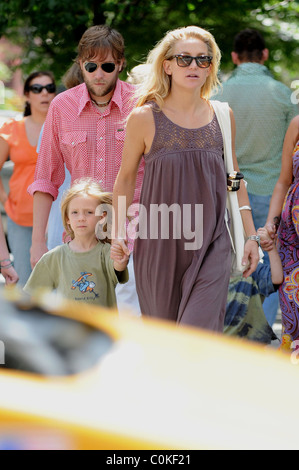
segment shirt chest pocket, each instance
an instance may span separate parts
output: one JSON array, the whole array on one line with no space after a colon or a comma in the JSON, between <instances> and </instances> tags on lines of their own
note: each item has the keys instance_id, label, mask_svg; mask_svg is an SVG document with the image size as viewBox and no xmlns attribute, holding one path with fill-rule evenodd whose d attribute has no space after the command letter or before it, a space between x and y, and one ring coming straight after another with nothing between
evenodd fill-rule
<instances>
[{"instance_id":1,"label":"shirt chest pocket","mask_svg":"<svg viewBox=\"0 0 299 470\"><path fill-rule=\"evenodd\" d=\"M117 126L115 129L115 136L116 140L124 142L125 138L125 128L122 126Z\"/></svg>"},{"instance_id":2,"label":"shirt chest pocket","mask_svg":"<svg viewBox=\"0 0 299 470\"><path fill-rule=\"evenodd\" d=\"M68 132L63 134L61 138L61 149L64 155L66 162L70 158L76 162L76 164L82 164L87 157L87 131L79 131L77 132Z\"/></svg>"},{"instance_id":3,"label":"shirt chest pocket","mask_svg":"<svg viewBox=\"0 0 299 470\"><path fill-rule=\"evenodd\" d=\"M115 134L114 132L115 139L116 153L120 155L120 158L123 150L123 149L125 138L125 127L120 125L115 127Z\"/></svg>"}]
</instances>

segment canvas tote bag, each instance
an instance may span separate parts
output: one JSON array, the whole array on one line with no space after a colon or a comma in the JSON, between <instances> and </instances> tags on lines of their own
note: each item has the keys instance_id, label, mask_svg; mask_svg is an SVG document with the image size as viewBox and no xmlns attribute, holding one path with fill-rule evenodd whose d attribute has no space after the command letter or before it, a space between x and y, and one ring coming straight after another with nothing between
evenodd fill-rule
<instances>
[{"instance_id":1,"label":"canvas tote bag","mask_svg":"<svg viewBox=\"0 0 299 470\"><path fill-rule=\"evenodd\" d=\"M229 224L227 210L226 213L225 220L231 241L232 253L231 276L237 276L243 273L247 266L242 266L242 260L244 252L245 239L242 218L240 213L237 192L235 191L227 191L227 201L226 206L230 216L230 226ZM224 157L226 172L229 173L234 172L232 152L231 123L228 103L224 103L215 100L209 101L213 107L221 129L224 143Z\"/></svg>"}]
</instances>

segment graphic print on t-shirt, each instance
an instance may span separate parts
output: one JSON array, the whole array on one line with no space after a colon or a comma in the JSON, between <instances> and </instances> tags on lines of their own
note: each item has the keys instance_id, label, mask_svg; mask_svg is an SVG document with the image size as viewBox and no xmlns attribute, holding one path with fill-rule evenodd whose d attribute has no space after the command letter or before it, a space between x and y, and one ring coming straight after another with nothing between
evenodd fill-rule
<instances>
[{"instance_id":1,"label":"graphic print on t-shirt","mask_svg":"<svg viewBox=\"0 0 299 470\"><path fill-rule=\"evenodd\" d=\"M92 276L92 273L82 272L79 278L75 281L73 279L71 289L74 290L78 288L81 293L82 294L91 293L95 295L95 298L99 297L99 293L98 295L94 290L96 286L94 282L93 281L89 281L87 277Z\"/></svg>"}]
</instances>

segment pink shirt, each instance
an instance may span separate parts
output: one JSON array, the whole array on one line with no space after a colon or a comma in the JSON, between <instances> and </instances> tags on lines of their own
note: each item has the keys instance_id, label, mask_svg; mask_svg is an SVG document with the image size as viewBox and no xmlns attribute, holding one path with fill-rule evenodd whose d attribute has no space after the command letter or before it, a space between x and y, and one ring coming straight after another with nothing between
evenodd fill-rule
<instances>
[{"instance_id":1,"label":"pink shirt","mask_svg":"<svg viewBox=\"0 0 299 470\"><path fill-rule=\"evenodd\" d=\"M118 80L112 99L107 109L102 113L92 102L85 83L59 94L51 103L44 127L40 149L36 168L34 182L28 187L28 192L32 195L37 191L51 194L55 200L58 195L58 190L65 178L64 163L70 172L72 181L82 177L93 177L101 184L103 190L112 192L115 180L120 167L125 135L125 123L126 119L134 107L135 103L133 96L135 87L125 82ZM144 162L142 158L137 175L134 203L139 202L144 170Z\"/></svg>"}]
</instances>

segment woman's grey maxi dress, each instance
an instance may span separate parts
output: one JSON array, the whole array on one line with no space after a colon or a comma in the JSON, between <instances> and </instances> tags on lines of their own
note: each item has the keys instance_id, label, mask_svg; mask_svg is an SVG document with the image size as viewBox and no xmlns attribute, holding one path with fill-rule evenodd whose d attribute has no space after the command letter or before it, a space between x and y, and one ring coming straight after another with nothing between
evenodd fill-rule
<instances>
[{"instance_id":1,"label":"woman's grey maxi dress","mask_svg":"<svg viewBox=\"0 0 299 470\"><path fill-rule=\"evenodd\" d=\"M134 261L137 291L142 314L216 331L223 331L231 262L231 245L225 221L227 186L223 155L223 141L221 131L215 114L210 123L198 129L185 129L170 121L163 112L157 110L156 105L151 105L155 123L155 135L150 152L144 156L146 164L140 203L139 229L134 248Z\"/></svg>"}]
</instances>

